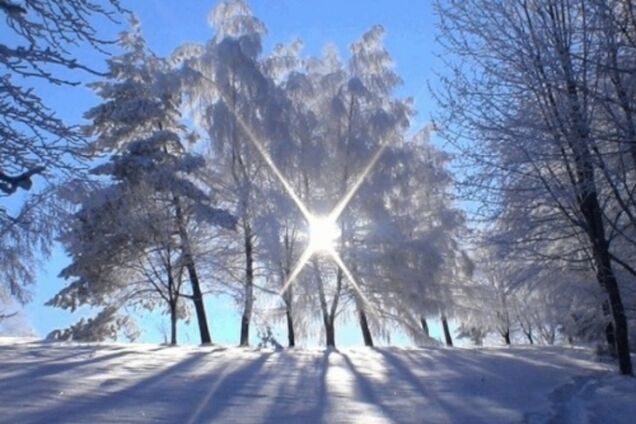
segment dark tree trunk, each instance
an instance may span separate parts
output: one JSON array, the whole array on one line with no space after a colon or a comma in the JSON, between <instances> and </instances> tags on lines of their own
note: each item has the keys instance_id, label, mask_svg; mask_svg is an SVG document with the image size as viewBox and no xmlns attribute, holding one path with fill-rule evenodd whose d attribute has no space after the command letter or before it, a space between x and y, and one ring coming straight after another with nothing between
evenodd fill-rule
<instances>
[{"instance_id":1,"label":"dark tree trunk","mask_svg":"<svg viewBox=\"0 0 636 424\"><path fill-rule=\"evenodd\" d=\"M192 288L192 300L194 304L200 333L201 344L206 345L211 344L211 337L207 321L204 303L197 272L193 262L191 260L187 266L189 276Z\"/></svg>"},{"instance_id":2,"label":"dark tree trunk","mask_svg":"<svg viewBox=\"0 0 636 424\"><path fill-rule=\"evenodd\" d=\"M240 342L240 346L249 346L249 329L250 319L245 312L244 312L241 319L241 325Z\"/></svg>"},{"instance_id":3,"label":"dark tree trunk","mask_svg":"<svg viewBox=\"0 0 636 424\"><path fill-rule=\"evenodd\" d=\"M425 317L422 316L420 319L421 326L424 333L427 337L430 337L430 334L428 325L426 320Z\"/></svg>"},{"instance_id":4,"label":"dark tree trunk","mask_svg":"<svg viewBox=\"0 0 636 424\"><path fill-rule=\"evenodd\" d=\"M373 347L373 342L372 335L370 331L366 314L363 308L359 307L359 320L363 338L365 346L369 347Z\"/></svg>"},{"instance_id":5,"label":"dark tree trunk","mask_svg":"<svg viewBox=\"0 0 636 424\"><path fill-rule=\"evenodd\" d=\"M612 317L615 341L614 345L617 355L621 374L632 375L632 367L629 349L627 322L617 281L611 266L611 260L608 241L606 237L603 219L603 209L599 201L595 181L595 166L592 159L589 145L590 141L590 135L583 116L578 95L577 85L573 78L568 77L566 86L568 95L570 99L570 114L573 122L577 124L574 129L575 137L568 139L570 147L574 153L574 161L576 168L576 178L577 186L580 190L577 194L578 207L586 223L586 231L591 243L593 259L599 284L607 293ZM564 70L570 74L571 68L569 61L564 60Z\"/></svg>"},{"instance_id":6,"label":"dark tree trunk","mask_svg":"<svg viewBox=\"0 0 636 424\"><path fill-rule=\"evenodd\" d=\"M241 322L240 346L249 346L249 330L253 307L253 241L251 232L251 228L249 224L245 224L244 233L244 243L246 264L245 267L245 300L244 309Z\"/></svg>"},{"instance_id":7,"label":"dark tree trunk","mask_svg":"<svg viewBox=\"0 0 636 424\"><path fill-rule=\"evenodd\" d=\"M534 344L532 332L532 329L529 329L525 334L527 338L530 345L532 345Z\"/></svg>"},{"instance_id":8,"label":"dark tree trunk","mask_svg":"<svg viewBox=\"0 0 636 424\"><path fill-rule=\"evenodd\" d=\"M195 307L201 342L202 345L211 344L211 337L207 322L207 320L199 278L197 273L192 252L179 197L175 196L173 201L176 211L176 215L177 225L181 242L181 246L192 289L192 300Z\"/></svg>"},{"instance_id":9,"label":"dark tree trunk","mask_svg":"<svg viewBox=\"0 0 636 424\"><path fill-rule=\"evenodd\" d=\"M607 328L606 335L610 347L610 351L615 350L618 360L621 374L632 375L632 365L630 355L628 338L627 321L617 281L612 269L608 243L605 234L601 208L595 191L585 193L585 197L579 200L580 209L588 225L588 231L591 241L593 253L593 258L596 269L597 279L602 288L606 290L613 320L612 326Z\"/></svg>"},{"instance_id":10,"label":"dark tree trunk","mask_svg":"<svg viewBox=\"0 0 636 424\"><path fill-rule=\"evenodd\" d=\"M510 345L511 343L510 336L510 332L509 330L502 333L502 336L506 345Z\"/></svg>"},{"instance_id":11,"label":"dark tree trunk","mask_svg":"<svg viewBox=\"0 0 636 424\"><path fill-rule=\"evenodd\" d=\"M286 310L286 322L287 326L288 346L289 348L295 347L295 335L293 315L293 287L288 287L286 292L282 295L285 302ZM287 278L290 272L286 272Z\"/></svg>"},{"instance_id":12,"label":"dark tree trunk","mask_svg":"<svg viewBox=\"0 0 636 424\"><path fill-rule=\"evenodd\" d=\"M171 332L171 339L170 344L173 345L177 345L177 307L176 302L171 302L170 309Z\"/></svg>"},{"instance_id":13,"label":"dark tree trunk","mask_svg":"<svg viewBox=\"0 0 636 424\"><path fill-rule=\"evenodd\" d=\"M288 305L286 312L287 325L288 343L288 347L295 347L295 336L293 318L291 307L291 306Z\"/></svg>"},{"instance_id":14,"label":"dark tree trunk","mask_svg":"<svg viewBox=\"0 0 636 424\"><path fill-rule=\"evenodd\" d=\"M452 347L453 343L450 331L446 317L442 314L441 319L446 345Z\"/></svg>"},{"instance_id":15,"label":"dark tree trunk","mask_svg":"<svg viewBox=\"0 0 636 424\"><path fill-rule=\"evenodd\" d=\"M287 325L288 347L291 348L295 347L295 336L293 312L293 287L290 285L282 295L286 308L286 321ZM284 244L285 252L287 252L287 256L285 261L285 265L281 265L282 271L282 284L284 285L290 277L291 269L291 257L292 245L287 229L284 236Z\"/></svg>"},{"instance_id":16,"label":"dark tree trunk","mask_svg":"<svg viewBox=\"0 0 636 424\"><path fill-rule=\"evenodd\" d=\"M179 297L179 291L180 283L176 286L173 274L172 265L169 260L167 263L168 287L168 298L170 317L171 329L170 344L173 346L177 344L177 321L178 319L177 312ZM181 270L179 276L179 281L181 281Z\"/></svg>"},{"instance_id":17,"label":"dark tree trunk","mask_svg":"<svg viewBox=\"0 0 636 424\"><path fill-rule=\"evenodd\" d=\"M323 323L325 324L326 340L326 346L329 347L334 347L336 346L335 339L335 330L334 319L330 317Z\"/></svg>"}]
</instances>

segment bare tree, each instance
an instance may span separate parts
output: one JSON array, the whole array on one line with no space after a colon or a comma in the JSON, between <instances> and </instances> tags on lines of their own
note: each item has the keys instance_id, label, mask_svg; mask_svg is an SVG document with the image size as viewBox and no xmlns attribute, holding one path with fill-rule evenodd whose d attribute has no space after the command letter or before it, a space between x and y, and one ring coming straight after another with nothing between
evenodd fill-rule
<instances>
[{"instance_id":1,"label":"bare tree","mask_svg":"<svg viewBox=\"0 0 636 424\"><path fill-rule=\"evenodd\" d=\"M607 340L618 356L621 374L632 374L628 345L627 322L620 289L613 266L612 244L616 239L608 229L631 208L620 205L625 193L616 194L621 187L609 173L609 162L622 159L596 133L603 126L597 120L600 108L597 88L605 77L593 63L600 59L599 35L593 30L596 17L592 3L585 1L539 0L492 1L473 0L463 2L451 1L438 7L442 20L440 41L458 60L449 63L453 76L447 80L441 100L448 114L444 125L447 137L462 149L466 159L479 170L471 178L472 193L480 196L481 204L489 209L490 216L504 219L517 232L514 240L545 254L579 260L583 253L606 295L605 309L608 317ZM556 238L570 241L560 252L549 251ZM478 143L464 143L470 138Z\"/></svg>"}]
</instances>

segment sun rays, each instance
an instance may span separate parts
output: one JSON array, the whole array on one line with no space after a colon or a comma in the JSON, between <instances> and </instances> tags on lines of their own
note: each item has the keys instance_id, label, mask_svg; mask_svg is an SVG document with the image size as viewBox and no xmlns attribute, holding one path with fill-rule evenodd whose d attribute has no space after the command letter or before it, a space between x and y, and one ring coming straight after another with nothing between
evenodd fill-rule
<instances>
[{"instance_id":1,"label":"sun rays","mask_svg":"<svg viewBox=\"0 0 636 424\"><path fill-rule=\"evenodd\" d=\"M283 295L296 280L312 256L319 253L328 255L343 272L352 287L365 304L370 304L353 275L343 261L336 247L336 242L340 235L340 231L337 224L339 218L379 160L386 147L386 143L381 145L362 172L351 187L340 200L329 214L325 216L317 216L311 213L271 158L262 144L243 120L238 115L234 114L240 126L262 157L297 206L307 222L309 235L309 243L282 287L278 294Z\"/></svg>"},{"instance_id":2,"label":"sun rays","mask_svg":"<svg viewBox=\"0 0 636 424\"><path fill-rule=\"evenodd\" d=\"M353 275L343 261L337 249L336 242L341 236L337 221L377 163L387 146L384 142L378 149L353 184L332 210L325 216L314 215L306 206L271 158L266 149L247 124L234 110L229 109L250 142L254 146L270 169L283 186L285 190L294 202L307 222L309 238L308 244L278 294L283 295L296 280L310 259L317 254L328 255L342 271L362 302L369 305L367 299ZM218 94L226 102L224 95L219 89ZM210 79L205 79L214 84Z\"/></svg>"}]
</instances>

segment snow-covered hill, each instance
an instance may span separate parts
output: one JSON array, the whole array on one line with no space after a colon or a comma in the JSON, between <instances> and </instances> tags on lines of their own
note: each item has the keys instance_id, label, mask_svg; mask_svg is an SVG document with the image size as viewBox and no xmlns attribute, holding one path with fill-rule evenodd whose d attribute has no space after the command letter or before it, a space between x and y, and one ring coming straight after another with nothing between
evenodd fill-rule
<instances>
[{"instance_id":1,"label":"snow-covered hill","mask_svg":"<svg viewBox=\"0 0 636 424\"><path fill-rule=\"evenodd\" d=\"M7 423L204 423L212 422L245 423L390 423L568 422L631 423L636 419L636 379L617 376L609 365L595 361L591 352L581 349L526 347L472 350L435 348L426 349L362 348L335 350L305 349L278 351L217 347L169 347L150 345L106 344L49 344L34 340L0 338L0 422Z\"/></svg>"}]
</instances>

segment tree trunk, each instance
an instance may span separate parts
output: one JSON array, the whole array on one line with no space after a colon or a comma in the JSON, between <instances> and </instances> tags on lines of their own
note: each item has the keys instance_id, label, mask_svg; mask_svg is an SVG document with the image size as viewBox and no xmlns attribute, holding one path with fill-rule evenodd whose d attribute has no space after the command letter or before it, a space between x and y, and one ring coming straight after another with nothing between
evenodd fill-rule
<instances>
[{"instance_id":1,"label":"tree trunk","mask_svg":"<svg viewBox=\"0 0 636 424\"><path fill-rule=\"evenodd\" d=\"M204 303L197 272L193 262L190 261L187 266L189 276L192 288L192 300L194 304L199 328L201 343L203 345L211 344L211 337L207 321Z\"/></svg>"},{"instance_id":2,"label":"tree trunk","mask_svg":"<svg viewBox=\"0 0 636 424\"><path fill-rule=\"evenodd\" d=\"M430 334L428 325L426 320L425 317L422 316L420 319L421 326L424 333L427 337L430 337Z\"/></svg>"},{"instance_id":3,"label":"tree trunk","mask_svg":"<svg viewBox=\"0 0 636 424\"><path fill-rule=\"evenodd\" d=\"M314 264L314 274L316 278L318 289L320 305L323 318L323 323L325 328L326 346L329 347L335 347L335 320L342 284L342 272L339 268L336 279L336 290L329 309L328 308L324 286L317 261L314 257L313 266Z\"/></svg>"},{"instance_id":4,"label":"tree trunk","mask_svg":"<svg viewBox=\"0 0 636 424\"><path fill-rule=\"evenodd\" d=\"M338 309L338 301L342 287L342 270L338 269L338 273L336 277L336 293L335 293L330 307L327 306L327 297L325 293L325 289L320 272L317 259L314 257L313 263L314 267L314 273L318 287L318 297L320 301L320 309L322 313L322 321L325 327L325 343L327 347L336 347L336 327L335 329L336 312Z\"/></svg>"},{"instance_id":5,"label":"tree trunk","mask_svg":"<svg viewBox=\"0 0 636 424\"><path fill-rule=\"evenodd\" d=\"M249 330L253 307L253 243L250 224L245 224L244 229L244 243L246 264L245 267L245 298L244 309L241 322L240 346L249 346Z\"/></svg>"},{"instance_id":6,"label":"tree trunk","mask_svg":"<svg viewBox=\"0 0 636 424\"><path fill-rule=\"evenodd\" d=\"M288 347L295 347L295 336L293 319L291 307L289 304L286 311L287 326L288 342Z\"/></svg>"},{"instance_id":7,"label":"tree trunk","mask_svg":"<svg viewBox=\"0 0 636 424\"><path fill-rule=\"evenodd\" d=\"M178 196L174 196L173 202L175 206L177 225L181 242L181 246L192 289L192 300L194 304L199 328L201 343L203 345L211 344L211 338L208 326L200 283L196 269L190 243L181 208L181 203Z\"/></svg>"},{"instance_id":8,"label":"tree trunk","mask_svg":"<svg viewBox=\"0 0 636 424\"><path fill-rule=\"evenodd\" d=\"M286 321L287 325L288 347L291 348L295 347L295 335L293 313L293 287L290 285L282 295L286 308ZM285 264L281 266L282 272L282 284L285 285L290 276L291 270L291 262L292 244L288 232L287 228L284 237L284 246L286 254Z\"/></svg>"},{"instance_id":9,"label":"tree trunk","mask_svg":"<svg viewBox=\"0 0 636 424\"><path fill-rule=\"evenodd\" d=\"M372 335L369 328L366 314L363 308L359 306L358 310L359 314L359 320L362 333L365 346L369 347L373 347L373 342Z\"/></svg>"},{"instance_id":10,"label":"tree trunk","mask_svg":"<svg viewBox=\"0 0 636 424\"><path fill-rule=\"evenodd\" d=\"M532 329L529 329L525 334L527 338L530 345L532 345L534 344L532 332Z\"/></svg>"},{"instance_id":11,"label":"tree trunk","mask_svg":"<svg viewBox=\"0 0 636 424\"><path fill-rule=\"evenodd\" d=\"M317 262L314 258L313 264L314 268L314 273L318 287L319 299L325 331L326 343L326 347L335 346L335 338L333 328L333 324L330 319L328 310L327 305L326 295L324 289L324 287L318 266Z\"/></svg>"},{"instance_id":12,"label":"tree trunk","mask_svg":"<svg viewBox=\"0 0 636 424\"><path fill-rule=\"evenodd\" d=\"M177 345L177 307L176 302L171 302L170 309L171 332L171 340L170 344L173 345Z\"/></svg>"},{"instance_id":13,"label":"tree trunk","mask_svg":"<svg viewBox=\"0 0 636 424\"><path fill-rule=\"evenodd\" d=\"M602 211L595 190L588 190L579 201L580 208L588 226L588 234L591 240L594 261L598 282L607 293L613 322L613 333L614 342L609 351L615 350L617 355L621 374L632 375L632 368L628 338L627 322L617 281L612 269L609 248L602 219ZM609 343L612 344L611 332L608 327L606 334Z\"/></svg>"},{"instance_id":14,"label":"tree trunk","mask_svg":"<svg viewBox=\"0 0 636 424\"><path fill-rule=\"evenodd\" d=\"M293 315L293 303L292 305L293 297L293 287L290 286L283 295L283 297L286 307L286 317L287 329L288 343L288 347L295 347L295 335ZM284 274L288 277L289 273Z\"/></svg>"},{"instance_id":15,"label":"tree trunk","mask_svg":"<svg viewBox=\"0 0 636 424\"><path fill-rule=\"evenodd\" d=\"M614 338L614 344L609 352L614 351L618 357L620 372L625 375L632 375L632 366L629 348L627 322L621 297L616 279L611 268L609 253L600 251L597 259L601 264L597 266L597 278L605 288L608 294L613 319L613 323L608 324L606 332L610 344Z\"/></svg>"},{"instance_id":16,"label":"tree trunk","mask_svg":"<svg viewBox=\"0 0 636 424\"><path fill-rule=\"evenodd\" d=\"M329 332L331 336L327 338L327 346L336 347L335 336L335 321L339 300L340 294L342 289L342 285L343 275L342 269L338 268L336 279L336 289L331 303L331 307L329 313Z\"/></svg>"},{"instance_id":17,"label":"tree trunk","mask_svg":"<svg viewBox=\"0 0 636 424\"><path fill-rule=\"evenodd\" d=\"M632 368L628 338L627 322L617 281L611 266L611 259L603 221L603 210L599 201L595 180L595 166L591 157L589 131L586 125L586 121L583 117L578 94L577 85L573 77L569 76L572 72L569 56L562 59L564 69L567 73L567 92L570 102L570 115L574 124L574 130L576 138L568 140L571 148L574 153L574 161L576 168L577 186L581 188L577 195L578 206L586 224L586 231L591 243L594 263L599 284L606 291L608 298L613 321L615 344L621 374L632 375Z\"/></svg>"},{"instance_id":18,"label":"tree trunk","mask_svg":"<svg viewBox=\"0 0 636 424\"><path fill-rule=\"evenodd\" d=\"M446 315L442 315L441 318L445 340L447 346L452 347L453 343L452 339L447 320L445 316Z\"/></svg>"},{"instance_id":19,"label":"tree trunk","mask_svg":"<svg viewBox=\"0 0 636 424\"><path fill-rule=\"evenodd\" d=\"M335 330L334 319L330 317L325 321L326 342L326 346L329 347L334 347L334 349L336 345L335 340Z\"/></svg>"},{"instance_id":20,"label":"tree trunk","mask_svg":"<svg viewBox=\"0 0 636 424\"><path fill-rule=\"evenodd\" d=\"M510 331L508 330L504 332L503 331L502 336L506 345L510 345L511 343L510 335Z\"/></svg>"}]
</instances>

